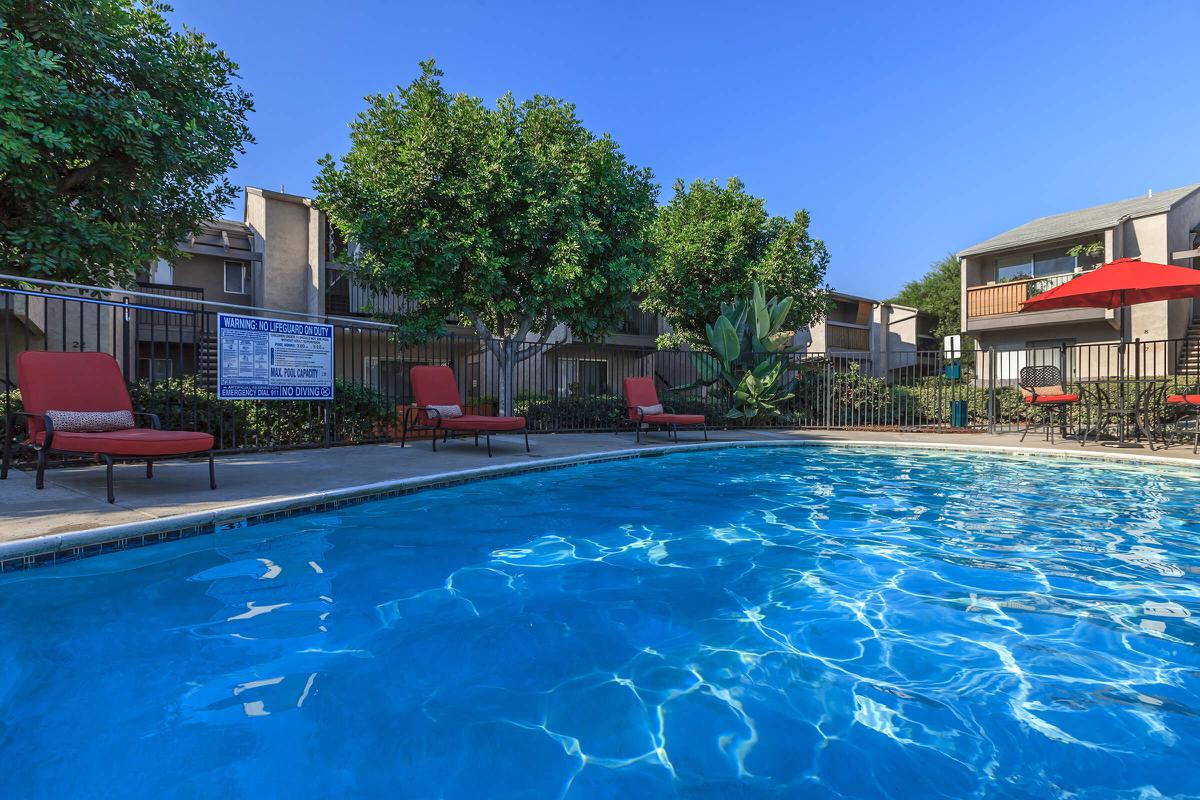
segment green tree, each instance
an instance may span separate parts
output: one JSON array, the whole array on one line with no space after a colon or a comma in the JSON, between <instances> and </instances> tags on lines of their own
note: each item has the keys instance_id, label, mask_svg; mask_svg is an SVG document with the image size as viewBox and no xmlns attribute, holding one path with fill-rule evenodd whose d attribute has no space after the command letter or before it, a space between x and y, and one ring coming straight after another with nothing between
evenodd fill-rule
<instances>
[{"instance_id":1,"label":"green tree","mask_svg":"<svg viewBox=\"0 0 1200 800\"><path fill-rule=\"evenodd\" d=\"M360 247L355 277L376 290L405 296L412 307L392 318L408 336L440 332L449 316L469 320L497 360L501 375L501 409L510 410L515 364L537 354L557 324L566 323L577 337L597 338L617 328L633 301L634 286L650 267L644 233L653 217L658 192L650 171L630 165L609 135L595 136L580 123L571 104L541 95L519 103L507 93L490 109L478 98L446 92L434 61L426 61L419 78L393 93L372 96L351 127L351 150L338 162L326 155L315 183L319 204L342 234Z\"/></svg>"},{"instance_id":2,"label":"green tree","mask_svg":"<svg viewBox=\"0 0 1200 800\"><path fill-rule=\"evenodd\" d=\"M675 182L673 199L658 212L652 230L656 257L653 271L640 285L644 309L664 316L674 331L660 338L660 347L684 344L700 347L705 343L704 325L721 314L721 304L732 297L748 297L753 281L758 281L767 295L791 296L794 301L783 325L791 329L806 327L824 314L828 302L824 280L829 256L823 241L810 237L808 212L801 210L789 218L767 214L764 201L747 193L741 180L732 177L724 188L714 181L696 181L687 188L682 180Z\"/></svg>"},{"instance_id":3,"label":"green tree","mask_svg":"<svg viewBox=\"0 0 1200 800\"><path fill-rule=\"evenodd\" d=\"M941 337L958 334L961 330L960 260L952 253L932 265L923 277L906 284L894 298L892 302L915 307L930 315L934 321L934 335Z\"/></svg>"},{"instance_id":4,"label":"green tree","mask_svg":"<svg viewBox=\"0 0 1200 800\"><path fill-rule=\"evenodd\" d=\"M5 272L105 285L127 284L151 259L173 253L176 242L194 231L199 221L216 216L233 199L236 189L223 177L252 138L245 120L252 107L251 97L234 83L237 65L196 30L173 31L162 15L170 9L158 3L127 0L0 0L0 266Z\"/></svg>"}]
</instances>

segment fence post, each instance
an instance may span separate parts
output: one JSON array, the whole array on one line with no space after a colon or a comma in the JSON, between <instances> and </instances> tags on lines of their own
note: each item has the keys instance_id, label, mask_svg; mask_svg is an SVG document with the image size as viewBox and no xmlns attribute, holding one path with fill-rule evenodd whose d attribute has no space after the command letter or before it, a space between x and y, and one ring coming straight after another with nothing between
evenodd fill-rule
<instances>
[{"instance_id":1,"label":"fence post","mask_svg":"<svg viewBox=\"0 0 1200 800\"><path fill-rule=\"evenodd\" d=\"M131 383L130 359L130 312L128 308L130 301L130 297L126 296L123 299L123 303L126 307L122 309L122 362L123 373L126 384ZM64 305L63 315L65 320L66 314L66 310ZM97 313L99 316L99 309Z\"/></svg>"},{"instance_id":2,"label":"fence post","mask_svg":"<svg viewBox=\"0 0 1200 800\"><path fill-rule=\"evenodd\" d=\"M945 350L938 352L934 360L936 372L936 386L935 399L936 417L934 421L935 431L941 433L943 425L942 422L945 410L943 406L944 397L943 388L944 384L948 377L946 370L945 355Z\"/></svg>"},{"instance_id":3,"label":"fence post","mask_svg":"<svg viewBox=\"0 0 1200 800\"><path fill-rule=\"evenodd\" d=\"M332 429L332 411L334 402L332 399L323 403L324 409L324 447L327 448L331 447ZM334 391L336 392L336 386Z\"/></svg>"},{"instance_id":4,"label":"fence post","mask_svg":"<svg viewBox=\"0 0 1200 800\"><path fill-rule=\"evenodd\" d=\"M996 351L994 346L988 349L988 374L987 378L988 388L988 434L995 434L997 410L996 407L996 365L995 363Z\"/></svg>"}]
</instances>

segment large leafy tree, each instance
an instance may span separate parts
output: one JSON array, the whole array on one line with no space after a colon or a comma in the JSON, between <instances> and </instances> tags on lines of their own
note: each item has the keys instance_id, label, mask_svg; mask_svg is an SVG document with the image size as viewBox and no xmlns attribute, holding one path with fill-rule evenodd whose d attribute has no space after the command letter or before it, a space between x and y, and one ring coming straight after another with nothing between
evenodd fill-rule
<instances>
[{"instance_id":1,"label":"large leafy tree","mask_svg":"<svg viewBox=\"0 0 1200 800\"><path fill-rule=\"evenodd\" d=\"M907 283L895 297L892 302L915 307L930 315L934 321L934 334L939 337L958 334L961 330L960 260L953 254L949 254L941 260L932 264L926 274L919 279Z\"/></svg>"},{"instance_id":2,"label":"large leafy tree","mask_svg":"<svg viewBox=\"0 0 1200 800\"><path fill-rule=\"evenodd\" d=\"M676 182L671 202L659 210L651 232L656 254L654 269L640 285L644 309L662 315L674 330L660 339L660 346L680 345L704 346L704 325L721 314L721 303L749 295L756 280L768 295L792 296L793 302L783 325L791 329L806 327L825 313L828 296L823 282L830 257L823 242L810 236L808 212L798 210L791 218L768 215L763 199L748 194L741 180L732 177L724 187L714 181Z\"/></svg>"},{"instance_id":3,"label":"large leafy tree","mask_svg":"<svg viewBox=\"0 0 1200 800\"><path fill-rule=\"evenodd\" d=\"M583 126L570 103L540 95L519 103L508 93L489 108L479 98L446 92L434 61L426 61L419 78L393 93L372 96L351 127L351 150L338 162L326 155L315 183L319 204L342 234L360 247L355 277L375 290L405 296L409 309L391 318L408 336L440 332L449 316L469 320L498 361L501 374L501 408L511 409L512 371L518 362L534 356L558 323L566 323L577 336L595 339L616 328L633 301L634 286L650 266L643 234L653 217L657 194L650 170L632 167L608 135L596 136Z\"/></svg>"},{"instance_id":4,"label":"large leafy tree","mask_svg":"<svg viewBox=\"0 0 1200 800\"><path fill-rule=\"evenodd\" d=\"M237 66L198 31L174 31L162 15L170 9L158 3L129 0L0 0L0 270L21 274L104 285L126 284L150 259L166 255L203 220L217 216L237 191L224 176L252 138L245 120L253 105L249 94L234 84Z\"/></svg>"}]
</instances>

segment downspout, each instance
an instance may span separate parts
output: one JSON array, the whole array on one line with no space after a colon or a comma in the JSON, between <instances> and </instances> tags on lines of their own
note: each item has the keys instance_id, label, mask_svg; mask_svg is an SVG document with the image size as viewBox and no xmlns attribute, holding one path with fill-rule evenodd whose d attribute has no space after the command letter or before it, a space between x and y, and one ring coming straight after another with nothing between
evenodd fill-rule
<instances>
[{"instance_id":1,"label":"downspout","mask_svg":"<svg viewBox=\"0 0 1200 800\"><path fill-rule=\"evenodd\" d=\"M1124 225L1131 220L1131 215L1124 215L1117 219L1114 231L1114 260L1126 257L1126 251ZM1124 304L1117 311L1119 340L1119 344L1122 348L1126 341L1131 323L1132 310Z\"/></svg>"}]
</instances>

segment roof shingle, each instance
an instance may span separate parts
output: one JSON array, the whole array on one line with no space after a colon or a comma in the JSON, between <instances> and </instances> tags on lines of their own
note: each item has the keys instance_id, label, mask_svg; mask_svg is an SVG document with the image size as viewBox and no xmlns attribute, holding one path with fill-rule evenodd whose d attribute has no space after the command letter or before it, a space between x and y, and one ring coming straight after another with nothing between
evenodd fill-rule
<instances>
[{"instance_id":1,"label":"roof shingle","mask_svg":"<svg viewBox=\"0 0 1200 800\"><path fill-rule=\"evenodd\" d=\"M1142 217L1166 212L1180 201L1200 189L1200 183L1157 193L1149 197L1137 197L1066 213L1039 218L960 251L960 258L1096 232L1114 227L1121 219Z\"/></svg>"}]
</instances>

